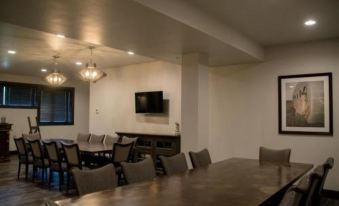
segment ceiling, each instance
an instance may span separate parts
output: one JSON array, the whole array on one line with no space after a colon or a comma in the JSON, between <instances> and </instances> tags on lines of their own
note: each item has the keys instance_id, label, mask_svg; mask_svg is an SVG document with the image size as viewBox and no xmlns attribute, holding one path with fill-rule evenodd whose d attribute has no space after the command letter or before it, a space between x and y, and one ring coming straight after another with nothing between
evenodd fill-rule
<instances>
[{"instance_id":1,"label":"ceiling","mask_svg":"<svg viewBox=\"0 0 339 206\"><path fill-rule=\"evenodd\" d=\"M106 68L146 62L158 59L181 64L181 56L186 53L196 52L205 53L209 58L209 65L213 66L264 61L264 47L277 45L326 39L339 37L339 27L337 21L339 17L339 0L262 0L258 1L248 0L102 0L2 0L0 10L0 72L4 72L42 76L40 70L44 65L51 71L51 58L57 53L61 56L59 69L72 78L77 80L79 67L75 65L75 61L81 61L85 63L89 57L88 46L93 44L97 47L94 52L94 58L100 68ZM314 18L319 22L314 28L306 28L302 23L308 18ZM10 49L16 50L18 54L10 55L6 52ZM130 56L125 53L129 50L135 51L136 55ZM59 33L65 34L66 38L62 39L55 37Z\"/></svg>"},{"instance_id":2,"label":"ceiling","mask_svg":"<svg viewBox=\"0 0 339 206\"><path fill-rule=\"evenodd\" d=\"M258 1L250 0L189 0L190 3L211 16L221 21L225 24L229 25L256 41L265 46L270 46L311 41L339 37L339 0L262 0ZM302 23L309 18L315 19L318 23L314 28L305 28Z\"/></svg>"},{"instance_id":3,"label":"ceiling","mask_svg":"<svg viewBox=\"0 0 339 206\"><path fill-rule=\"evenodd\" d=\"M51 73L55 68L52 58L55 54L61 57L57 60L58 65L56 69L64 73L68 78L76 80L80 78L78 71L89 61L90 55L90 51L88 47L93 45L82 41L66 38L60 38L53 34L38 31L0 22L0 72L25 75L38 76L42 77L46 75L40 71L43 67ZM99 45L94 45L96 47L93 51L93 59L97 64L98 68L103 69L153 61L153 59L147 57L136 55L130 56L127 52ZM7 50L16 50L16 55L8 54ZM76 62L83 62L82 67L75 64Z\"/></svg>"}]
</instances>

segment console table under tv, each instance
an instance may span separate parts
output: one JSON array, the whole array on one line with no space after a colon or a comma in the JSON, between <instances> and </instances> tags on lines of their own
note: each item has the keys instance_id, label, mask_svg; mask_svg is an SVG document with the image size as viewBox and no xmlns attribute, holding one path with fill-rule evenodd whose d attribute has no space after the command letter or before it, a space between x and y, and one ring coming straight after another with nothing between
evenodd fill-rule
<instances>
[{"instance_id":1,"label":"console table under tv","mask_svg":"<svg viewBox=\"0 0 339 206\"><path fill-rule=\"evenodd\" d=\"M125 137L129 137L131 138L138 137L135 150L136 155L144 154L148 154L152 156L152 157L155 162L156 167L159 168L159 164L160 162L158 157L161 155L168 156L176 155L176 154L180 153L180 135L157 134L136 133L124 132L116 132L116 133L120 138Z\"/></svg>"}]
</instances>

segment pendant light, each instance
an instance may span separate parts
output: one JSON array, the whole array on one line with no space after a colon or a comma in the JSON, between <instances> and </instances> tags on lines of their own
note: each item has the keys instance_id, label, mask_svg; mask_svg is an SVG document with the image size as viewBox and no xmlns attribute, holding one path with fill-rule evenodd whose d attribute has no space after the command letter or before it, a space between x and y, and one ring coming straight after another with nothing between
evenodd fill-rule
<instances>
[{"instance_id":1,"label":"pendant light","mask_svg":"<svg viewBox=\"0 0 339 206\"><path fill-rule=\"evenodd\" d=\"M53 57L54 71L50 74L45 77L46 81L50 84L49 85L56 87L62 85L67 79L64 75L57 70L57 59L61 57L56 55L54 56Z\"/></svg>"},{"instance_id":2,"label":"pendant light","mask_svg":"<svg viewBox=\"0 0 339 206\"><path fill-rule=\"evenodd\" d=\"M96 63L94 63L92 59L93 53L93 49L95 49L95 47L91 46L89 47L91 56L90 55L90 60L86 65L86 67L80 70L80 74L83 80L85 81L94 82L94 83L107 75L106 73L98 69L97 70Z\"/></svg>"}]
</instances>

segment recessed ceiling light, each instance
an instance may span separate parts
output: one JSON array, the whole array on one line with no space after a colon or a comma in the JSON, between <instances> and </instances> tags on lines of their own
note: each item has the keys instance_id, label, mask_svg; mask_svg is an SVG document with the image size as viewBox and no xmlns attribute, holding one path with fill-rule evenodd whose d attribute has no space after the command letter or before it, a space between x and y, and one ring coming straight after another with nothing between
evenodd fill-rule
<instances>
[{"instance_id":1,"label":"recessed ceiling light","mask_svg":"<svg viewBox=\"0 0 339 206\"><path fill-rule=\"evenodd\" d=\"M16 51L12 50L8 50L8 53L11 54L16 54Z\"/></svg>"},{"instance_id":2,"label":"recessed ceiling light","mask_svg":"<svg viewBox=\"0 0 339 206\"><path fill-rule=\"evenodd\" d=\"M65 38L65 35L61 34L57 34L56 36L60 38Z\"/></svg>"},{"instance_id":3,"label":"recessed ceiling light","mask_svg":"<svg viewBox=\"0 0 339 206\"><path fill-rule=\"evenodd\" d=\"M75 63L76 65L81 66L82 64L82 62L79 62L79 61Z\"/></svg>"},{"instance_id":4,"label":"recessed ceiling light","mask_svg":"<svg viewBox=\"0 0 339 206\"><path fill-rule=\"evenodd\" d=\"M314 21L316 20L310 19L304 22L305 27L306 26L312 26L316 24L318 22Z\"/></svg>"},{"instance_id":5,"label":"recessed ceiling light","mask_svg":"<svg viewBox=\"0 0 339 206\"><path fill-rule=\"evenodd\" d=\"M134 55L135 53L132 51L131 51L126 52L130 55Z\"/></svg>"},{"instance_id":6,"label":"recessed ceiling light","mask_svg":"<svg viewBox=\"0 0 339 206\"><path fill-rule=\"evenodd\" d=\"M47 69L43 68L42 67L41 72L47 72Z\"/></svg>"}]
</instances>

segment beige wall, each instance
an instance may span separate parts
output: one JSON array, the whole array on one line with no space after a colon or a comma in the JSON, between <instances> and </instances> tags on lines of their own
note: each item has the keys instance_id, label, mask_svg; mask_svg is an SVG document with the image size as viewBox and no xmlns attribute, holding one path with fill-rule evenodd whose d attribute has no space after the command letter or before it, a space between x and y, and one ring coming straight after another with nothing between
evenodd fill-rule
<instances>
[{"instance_id":1,"label":"beige wall","mask_svg":"<svg viewBox=\"0 0 339 206\"><path fill-rule=\"evenodd\" d=\"M181 80L181 66L160 61L138 64L105 70L108 76L96 83L90 85L90 131L99 134L113 134L117 131L157 133L174 134L175 128L175 122L180 122L180 108L181 98L180 94ZM168 114L164 115L160 114L155 115L135 114L135 92L150 91L156 90L163 90L165 99L169 100Z\"/></svg>"},{"instance_id":2,"label":"beige wall","mask_svg":"<svg viewBox=\"0 0 339 206\"><path fill-rule=\"evenodd\" d=\"M338 123L339 111L337 107L339 102L339 94L337 90L339 86L338 78L339 72L339 41L325 41L321 42L304 44L268 49L265 62L253 65L243 65L215 68L211 68L210 73L210 132L209 143L212 154L214 160L219 160L230 157L235 157L258 158L258 150L260 145L275 148L292 148L292 153L291 160L294 162L303 162L307 163L320 164L329 156L333 156L337 162L326 183L325 188L339 190L339 141L338 132L339 128ZM333 73L334 137L316 136L286 135L278 135L278 98L277 77L280 75L285 75L309 73L319 73L322 72L331 72Z\"/></svg>"},{"instance_id":3,"label":"beige wall","mask_svg":"<svg viewBox=\"0 0 339 206\"><path fill-rule=\"evenodd\" d=\"M88 84L80 82L66 82L64 86L68 86L75 87L75 102L74 121L74 125L60 126L41 126L42 138L68 138L70 139L75 138L78 132L89 132L89 88ZM21 136L22 133L27 133L29 130L27 120L27 116L31 116L33 119L37 114L36 109L18 109L0 108L0 116L5 115L7 118L7 122L12 123L13 125L11 136ZM40 78L28 76L23 76L6 74L0 73L0 81L20 82L24 83L45 84L45 82ZM16 150L15 145L12 138L11 138L10 145L10 150Z\"/></svg>"}]
</instances>

